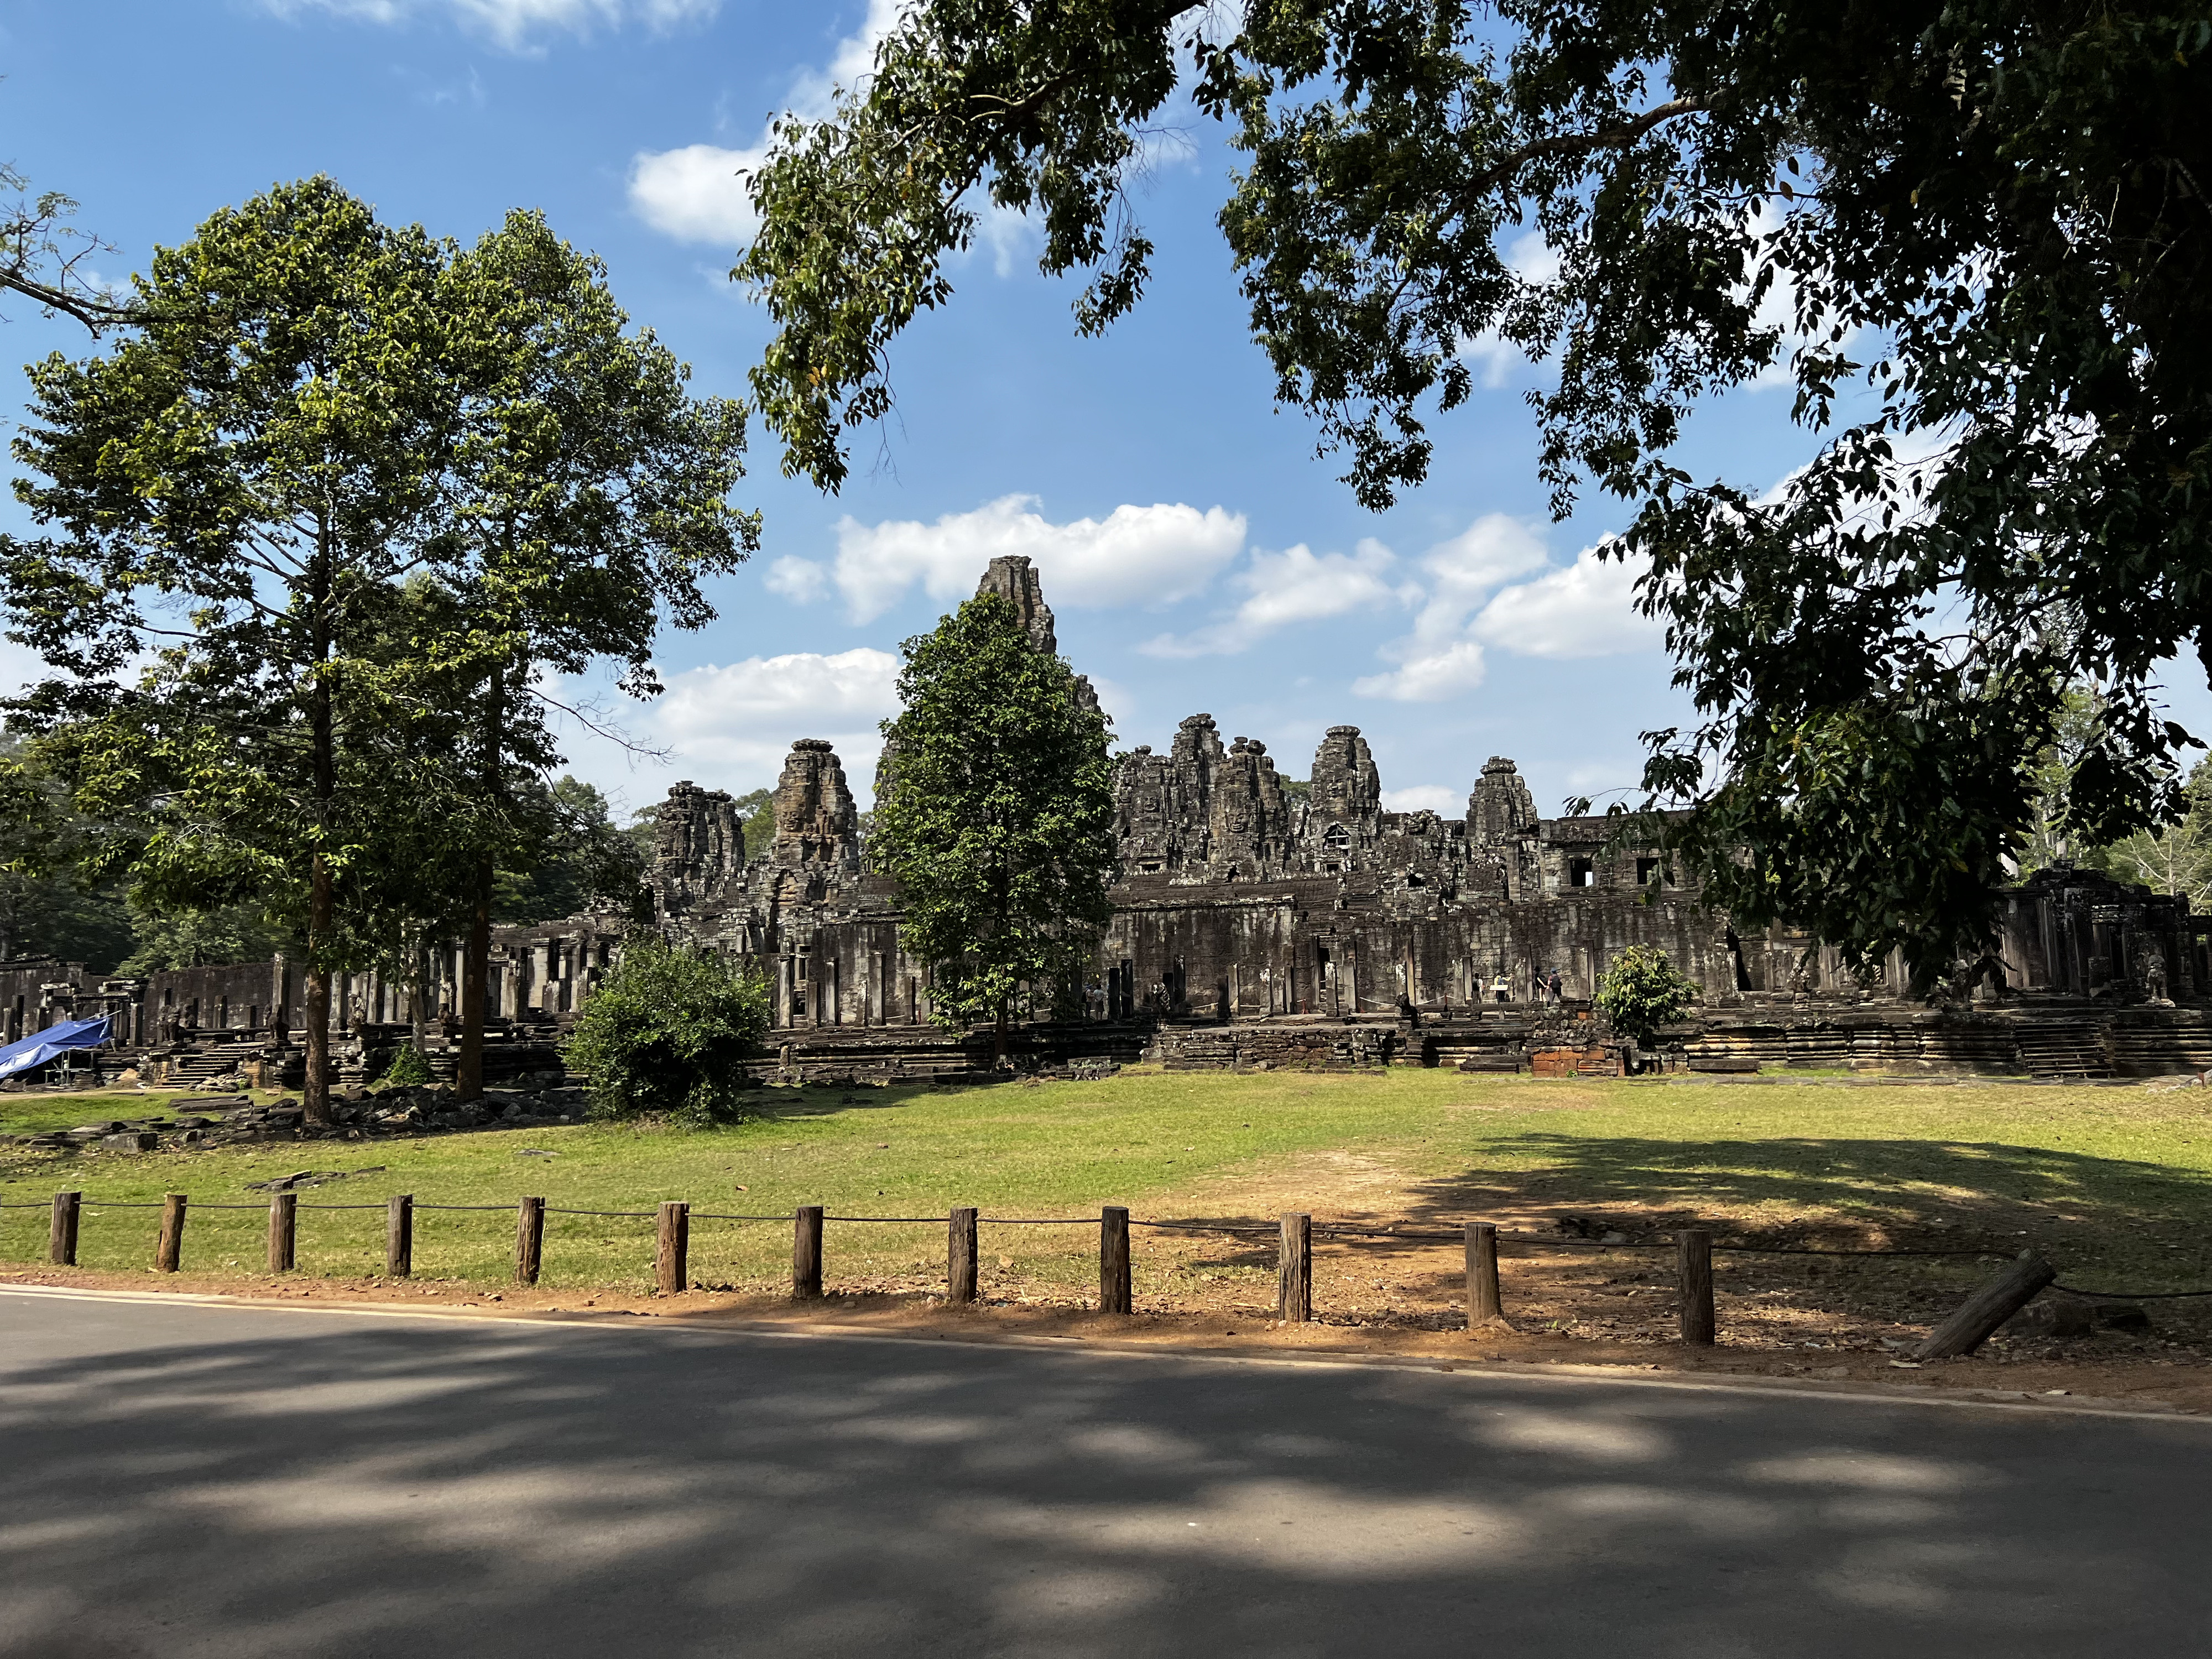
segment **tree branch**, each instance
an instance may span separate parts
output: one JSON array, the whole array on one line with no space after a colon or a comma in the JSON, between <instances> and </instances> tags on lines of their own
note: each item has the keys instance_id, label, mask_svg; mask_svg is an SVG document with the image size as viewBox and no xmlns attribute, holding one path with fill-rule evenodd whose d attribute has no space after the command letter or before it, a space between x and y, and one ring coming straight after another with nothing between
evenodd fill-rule
<instances>
[{"instance_id":1,"label":"tree branch","mask_svg":"<svg viewBox=\"0 0 2212 1659\"><path fill-rule=\"evenodd\" d=\"M1584 133L1564 134L1530 141L1508 154L1454 193L1481 193L1502 183L1529 162L1555 155L1572 155L1605 149L1624 150L1661 125L1686 115L1708 112L1712 106L1710 99L1676 99L1656 106L1622 125Z\"/></svg>"},{"instance_id":2,"label":"tree branch","mask_svg":"<svg viewBox=\"0 0 2212 1659\"><path fill-rule=\"evenodd\" d=\"M24 276L20 270L0 268L0 289L16 292L50 310L65 313L96 334L105 327L134 324L143 319L144 311L137 306L119 306L71 293Z\"/></svg>"}]
</instances>

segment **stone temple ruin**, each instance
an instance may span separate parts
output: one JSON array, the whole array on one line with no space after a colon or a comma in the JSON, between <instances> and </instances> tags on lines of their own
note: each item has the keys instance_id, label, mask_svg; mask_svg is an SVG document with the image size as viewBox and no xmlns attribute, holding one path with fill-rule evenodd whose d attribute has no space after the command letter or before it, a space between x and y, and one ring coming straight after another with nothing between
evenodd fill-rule
<instances>
[{"instance_id":1,"label":"stone temple ruin","mask_svg":"<svg viewBox=\"0 0 2212 1659\"><path fill-rule=\"evenodd\" d=\"M1148 1052L1178 1065L1351 1061L1522 1065L1532 1053L1598 1048L1589 999L1611 957L1632 943L1662 948L1703 989L1705 1003L1683 1039L1713 1062L2022 1070L2072 1073L2212 1064L2199 994L2212 980L2207 926L2182 903L2089 876L2048 872L2010 893L1996 968L1939 1010L1898 1000L1901 963L1869 986L1844 973L1838 953L1800 933L1740 933L1660 852L1611 845L1616 822L1600 817L1544 818L1510 758L1490 757L1473 782L1463 818L1385 810L1376 765L1358 727L1330 727L1313 757L1305 789L1287 788L1264 742L1237 735L1224 743L1211 715L1185 719L1165 754L1139 745L1118 767L1115 914L1078 1021L1030 1027L1031 1056L1041 1062ZM661 809L659 854L650 876L656 918L667 933L759 962L772 985L781 1068L857 1076L933 1071L974 1050L931 1029L927 969L901 951L896 884L869 872L853 795L827 744L795 744L774 795L775 837L764 856L747 863L731 797L682 782ZM1040 650L1056 648L1052 614L1027 559L994 559L981 586L1015 604ZM1555 1007L1538 982L1556 971L1564 994Z\"/></svg>"},{"instance_id":2,"label":"stone temple ruin","mask_svg":"<svg viewBox=\"0 0 2212 1659\"><path fill-rule=\"evenodd\" d=\"M1512 759L1491 757L1472 781L1464 817L1385 810L1376 764L1358 727L1329 727L1302 787L1286 784L1263 741L1221 735L1209 714L1184 719L1166 753L1138 746L1118 766L1115 915L1075 1018L1032 1020L1021 1032L1019 1063L1034 1068L1155 1056L1171 1066L1459 1064L1473 1068L1609 1069L1621 1061L1589 1000L1608 961L1630 944L1660 947L1702 988L1703 1003L1676 1036L1693 1064L1726 1070L1766 1065L2100 1076L2212 1067L2212 925L2185 903L2082 872L2046 871L2005 894L2002 939L1981 973L1934 1007L1899 997L1899 963L1869 984L1844 974L1838 952L1800 933L1738 931L1659 850L1613 845L1614 820L1541 815ZM989 1042L932 1026L928 969L902 950L897 883L869 869L860 815L839 757L819 738L793 745L771 801L775 832L763 855L751 859L731 795L679 781L663 803L649 884L654 923L665 933L759 964L771 988L777 1046L763 1074L846 1081L974 1073L988 1064ZM296 966L251 964L91 984L61 963L0 963L0 1004L9 1037L68 1012L117 1012L132 1050L177 1075L291 1054L301 996ZM489 1071L547 1065L552 1042L618 948L625 919L595 915L495 935ZM404 994L371 977L339 986L340 1055L362 1073L413 1015ZM1053 617L1029 560L996 558L981 584L1015 605L1039 650L1056 650ZM448 1034L458 1000L456 951L432 1014ZM1563 995L1554 1003L1540 981L1556 972Z\"/></svg>"}]
</instances>

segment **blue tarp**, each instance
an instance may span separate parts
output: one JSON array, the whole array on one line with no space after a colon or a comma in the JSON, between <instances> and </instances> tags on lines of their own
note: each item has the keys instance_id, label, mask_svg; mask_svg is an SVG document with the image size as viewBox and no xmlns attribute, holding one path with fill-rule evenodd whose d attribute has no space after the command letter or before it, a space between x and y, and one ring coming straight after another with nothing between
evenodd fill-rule
<instances>
[{"instance_id":1,"label":"blue tarp","mask_svg":"<svg viewBox=\"0 0 2212 1659\"><path fill-rule=\"evenodd\" d=\"M64 1022L0 1048L0 1080L28 1071L68 1050L97 1048L110 1041L112 1018L104 1016L94 1018Z\"/></svg>"}]
</instances>

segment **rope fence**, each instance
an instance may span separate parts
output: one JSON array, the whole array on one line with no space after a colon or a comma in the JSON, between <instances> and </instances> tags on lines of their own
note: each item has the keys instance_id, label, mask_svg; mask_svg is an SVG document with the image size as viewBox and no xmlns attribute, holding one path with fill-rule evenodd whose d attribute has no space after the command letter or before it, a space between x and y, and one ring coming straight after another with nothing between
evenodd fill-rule
<instances>
[{"instance_id":1,"label":"rope fence","mask_svg":"<svg viewBox=\"0 0 2212 1659\"><path fill-rule=\"evenodd\" d=\"M799 1301L823 1297L823 1224L946 1225L948 1301L976 1301L981 1226L1096 1227L1100 1234L1098 1310L1124 1315L1133 1310L1131 1231L1277 1240L1277 1317L1291 1324L1312 1320L1313 1241L1464 1245L1467 1322L1471 1332L1504 1317L1498 1246L1510 1244L1540 1249L1674 1250L1683 1342L1709 1346L1717 1340L1712 1262L1715 1253L1767 1256L1967 1260L2006 1255L1992 1248L1850 1249L1732 1243L1695 1224L1675 1227L1669 1240L1586 1240L1502 1232L1493 1223L1468 1222L1458 1231L1314 1224L1310 1214L1285 1214L1275 1225L1135 1218L1124 1206L1105 1206L1097 1218L988 1217L974 1207L957 1207L944 1217L831 1215L820 1206L800 1206L787 1215L705 1212L673 1200L648 1211L550 1207L541 1196L523 1196L513 1205L418 1204L410 1194L396 1194L382 1203L302 1204L295 1193L281 1192L268 1202L268 1265L272 1273L294 1269L299 1212L386 1212L386 1273L398 1279L412 1275L415 1213L512 1213L516 1218L514 1280L534 1285L541 1272L546 1216L653 1221L655 1233L654 1277L658 1291L672 1295L691 1288L688 1245L692 1221L791 1224L794 1230L791 1295ZM2058 1281L2057 1270L2033 1250L2022 1251L1942 1323L1915 1352L1923 1358L1968 1352L2045 1287L2100 1300L2146 1301L2212 1297L2212 1289L2133 1291L2084 1288ZM169 1194L161 1201L96 1201L93 1211L155 1209L162 1212L154 1261L157 1271L178 1272L191 1211L260 1211L257 1204L192 1203L186 1194ZM61 1192L50 1203L0 1203L0 1208L50 1210L49 1261L75 1267L84 1201L82 1192Z\"/></svg>"}]
</instances>

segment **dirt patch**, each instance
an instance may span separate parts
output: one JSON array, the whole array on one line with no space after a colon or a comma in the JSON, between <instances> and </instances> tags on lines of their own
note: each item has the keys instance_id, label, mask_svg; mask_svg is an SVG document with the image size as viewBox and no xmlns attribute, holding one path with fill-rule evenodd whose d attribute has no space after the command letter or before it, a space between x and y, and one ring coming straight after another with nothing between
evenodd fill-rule
<instances>
[{"instance_id":1,"label":"dirt patch","mask_svg":"<svg viewBox=\"0 0 2212 1659\"><path fill-rule=\"evenodd\" d=\"M1651 1375L1767 1379L1803 1386L1928 1393L2062 1407L2169 1411L2212 1416L2212 1361L2151 1340L2039 1349L1997 1343L1969 1358L1911 1365L1884 1349L1808 1348L1784 1352L1726 1330L1715 1349L1695 1351L1646 1334L1581 1335L1552 1327L1536 1300L1510 1307L1510 1324L1471 1333L1451 1315L1433 1321L1360 1318L1335 1311L1309 1324L1282 1324L1266 1308L1243 1305L1148 1310L1124 1318L1104 1316L1069 1299L1019 1297L1001 1287L971 1308L952 1308L938 1295L887 1288L839 1291L805 1304L760 1290L694 1291L675 1297L538 1288L491 1291L453 1281L176 1274L36 1268L0 1272L0 1283L216 1296L243 1301L403 1306L558 1320L650 1318L705 1327L781 1323L975 1340L1063 1340L1146 1349L1405 1359L1455 1366L1565 1366Z\"/></svg>"}]
</instances>

